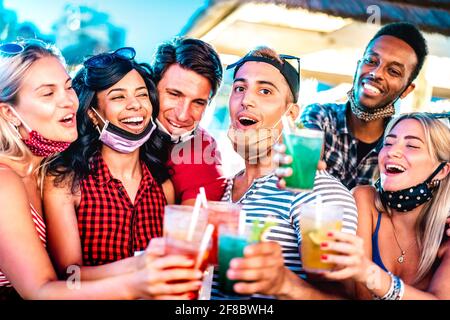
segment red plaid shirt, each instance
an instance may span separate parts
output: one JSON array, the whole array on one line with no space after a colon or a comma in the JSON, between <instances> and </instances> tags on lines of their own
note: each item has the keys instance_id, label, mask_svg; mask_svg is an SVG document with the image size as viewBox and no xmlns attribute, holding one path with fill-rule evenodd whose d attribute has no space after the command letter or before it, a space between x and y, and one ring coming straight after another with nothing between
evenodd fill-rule
<instances>
[{"instance_id":1,"label":"red plaid shirt","mask_svg":"<svg viewBox=\"0 0 450 320\"><path fill-rule=\"evenodd\" d=\"M77 214L83 257L83 265L99 265L123 259L132 256L135 251L145 250L151 238L162 236L162 227L164 207L167 202L161 187L152 176L146 165L141 162L143 176L133 205L122 183L112 176L100 153L94 156L90 164L91 174L80 182L81 192L81 199Z\"/></svg>"}]
</instances>

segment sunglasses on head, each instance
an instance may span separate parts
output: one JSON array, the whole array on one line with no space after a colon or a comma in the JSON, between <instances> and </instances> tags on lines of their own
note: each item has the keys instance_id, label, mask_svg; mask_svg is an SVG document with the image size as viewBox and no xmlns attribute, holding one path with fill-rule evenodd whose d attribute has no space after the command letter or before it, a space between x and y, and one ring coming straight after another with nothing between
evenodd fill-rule
<instances>
[{"instance_id":1,"label":"sunglasses on head","mask_svg":"<svg viewBox=\"0 0 450 320\"><path fill-rule=\"evenodd\" d=\"M449 119L450 121L450 112L446 112L442 113L431 113L431 114L434 118L441 119Z\"/></svg>"},{"instance_id":2,"label":"sunglasses on head","mask_svg":"<svg viewBox=\"0 0 450 320\"><path fill-rule=\"evenodd\" d=\"M136 54L134 48L130 47L124 47L118 49L111 53L105 53L101 54L91 57L84 62L84 66L88 68L105 68L111 65L116 59L127 60L133 60Z\"/></svg>"},{"instance_id":3,"label":"sunglasses on head","mask_svg":"<svg viewBox=\"0 0 450 320\"><path fill-rule=\"evenodd\" d=\"M280 54L279 57L283 60L290 59L288 60L293 59L297 61L297 71L300 76L300 58L295 56L283 54Z\"/></svg>"},{"instance_id":4,"label":"sunglasses on head","mask_svg":"<svg viewBox=\"0 0 450 320\"><path fill-rule=\"evenodd\" d=\"M45 48L49 48L49 44L39 39L25 39L23 40L6 43L0 45L0 54L8 55L13 56L19 54L24 51L26 47L33 46L37 46Z\"/></svg>"},{"instance_id":5,"label":"sunglasses on head","mask_svg":"<svg viewBox=\"0 0 450 320\"><path fill-rule=\"evenodd\" d=\"M450 112L445 112L443 113L431 113L432 117L439 119L445 123L450 129ZM445 121L446 120L448 121Z\"/></svg>"}]
</instances>

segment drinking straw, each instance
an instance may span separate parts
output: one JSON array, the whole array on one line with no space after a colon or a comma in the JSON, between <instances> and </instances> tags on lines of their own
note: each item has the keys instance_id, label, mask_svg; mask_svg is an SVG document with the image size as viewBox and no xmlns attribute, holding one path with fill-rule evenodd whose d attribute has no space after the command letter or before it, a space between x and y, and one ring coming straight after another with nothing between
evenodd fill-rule
<instances>
[{"instance_id":1,"label":"drinking straw","mask_svg":"<svg viewBox=\"0 0 450 320\"><path fill-rule=\"evenodd\" d=\"M322 219L323 211L322 199L320 195L317 195L316 200L316 207L315 224L315 228L318 229L320 228L321 223Z\"/></svg>"},{"instance_id":2,"label":"drinking straw","mask_svg":"<svg viewBox=\"0 0 450 320\"><path fill-rule=\"evenodd\" d=\"M203 207L206 208L208 208L207 201L206 193L204 187L200 187L199 191L200 191L201 198Z\"/></svg>"},{"instance_id":3,"label":"drinking straw","mask_svg":"<svg viewBox=\"0 0 450 320\"><path fill-rule=\"evenodd\" d=\"M203 276L203 281L202 286L199 291L199 295L198 300L210 300L211 298L211 290L213 277L214 271L214 267L213 265L209 265L206 269Z\"/></svg>"},{"instance_id":4,"label":"drinking straw","mask_svg":"<svg viewBox=\"0 0 450 320\"><path fill-rule=\"evenodd\" d=\"M207 249L208 244L211 238L212 234L214 230L214 225L212 224L208 224L202 238L198 254L195 265L195 269L196 269L200 268L203 258Z\"/></svg>"},{"instance_id":5,"label":"drinking straw","mask_svg":"<svg viewBox=\"0 0 450 320\"><path fill-rule=\"evenodd\" d=\"M239 235L243 235L245 231L246 217L245 211L243 210L241 210L239 214L239 218L238 233Z\"/></svg>"},{"instance_id":6,"label":"drinking straw","mask_svg":"<svg viewBox=\"0 0 450 320\"><path fill-rule=\"evenodd\" d=\"M190 225L187 239L188 241L192 241L196 224L200 213L201 199L201 198L200 194L197 194L196 200L195 202Z\"/></svg>"}]
</instances>

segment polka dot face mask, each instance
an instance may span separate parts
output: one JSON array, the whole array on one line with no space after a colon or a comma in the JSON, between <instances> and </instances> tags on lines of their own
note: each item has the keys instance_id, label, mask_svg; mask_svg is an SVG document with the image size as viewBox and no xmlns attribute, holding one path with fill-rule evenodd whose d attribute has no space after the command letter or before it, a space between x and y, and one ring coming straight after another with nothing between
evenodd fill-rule
<instances>
[{"instance_id":1,"label":"polka dot face mask","mask_svg":"<svg viewBox=\"0 0 450 320\"><path fill-rule=\"evenodd\" d=\"M70 142L66 142L58 141L51 140L44 137L35 130L32 130L23 120L12 107L11 109L13 112L21 121L23 125L28 132L29 137L26 139L22 138L17 129L17 133L21 139L24 143L35 156L43 157L47 157L56 153L61 152L65 150L70 146Z\"/></svg>"},{"instance_id":2,"label":"polka dot face mask","mask_svg":"<svg viewBox=\"0 0 450 320\"><path fill-rule=\"evenodd\" d=\"M396 191L386 191L382 188L380 179L376 180L375 186L380 195L382 201L384 205L390 207L390 208L400 212L407 212L432 199L434 190L439 186L440 182L439 180L431 181L435 176L446 164L446 162L442 162L438 167L430 176L426 181L415 186Z\"/></svg>"},{"instance_id":3,"label":"polka dot face mask","mask_svg":"<svg viewBox=\"0 0 450 320\"><path fill-rule=\"evenodd\" d=\"M47 157L53 154L66 150L69 146L71 142L63 142L50 140L44 137L34 130L29 132L29 139L21 139L34 155L43 157Z\"/></svg>"}]
</instances>

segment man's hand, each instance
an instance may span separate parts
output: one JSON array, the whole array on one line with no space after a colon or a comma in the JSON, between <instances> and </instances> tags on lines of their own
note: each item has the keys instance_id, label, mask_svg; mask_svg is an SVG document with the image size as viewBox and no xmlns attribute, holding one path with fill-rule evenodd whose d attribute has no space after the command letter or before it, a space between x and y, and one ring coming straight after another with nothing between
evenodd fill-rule
<instances>
[{"instance_id":1,"label":"man's hand","mask_svg":"<svg viewBox=\"0 0 450 320\"><path fill-rule=\"evenodd\" d=\"M283 285L285 280L285 274L286 270L284 265L284 261L281 248L279 244L275 242L262 242L256 244L248 245L245 249L243 258L235 258L230 263L230 267L227 273L228 278L235 280L250 281L248 282L239 282L234 285L234 289L237 293L244 294L252 294L256 293L268 295L275 295L279 292Z\"/></svg>"},{"instance_id":2,"label":"man's hand","mask_svg":"<svg viewBox=\"0 0 450 320\"><path fill-rule=\"evenodd\" d=\"M274 150L273 160L277 167L275 171L275 175L279 178L278 185L277 183L278 188L282 189L286 188L286 183L283 177L288 177L292 175L293 171L291 167L282 167L282 165L287 165L291 164L293 160L291 155L285 155L286 147L283 143L279 143L274 146L273 150ZM326 163L321 160L318 163L317 170L326 170Z\"/></svg>"}]
</instances>

